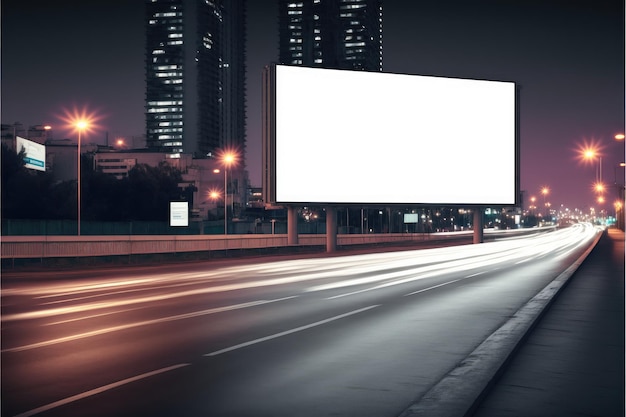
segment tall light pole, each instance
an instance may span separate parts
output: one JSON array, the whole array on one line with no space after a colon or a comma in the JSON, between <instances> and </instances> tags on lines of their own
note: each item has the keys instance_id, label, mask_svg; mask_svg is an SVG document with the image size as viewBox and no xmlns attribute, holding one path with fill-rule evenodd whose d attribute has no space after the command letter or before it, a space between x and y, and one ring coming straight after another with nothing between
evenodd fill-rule
<instances>
[{"instance_id":1,"label":"tall light pole","mask_svg":"<svg viewBox=\"0 0 626 417\"><path fill-rule=\"evenodd\" d=\"M547 186L543 186L545 187L542 187L541 192L543 196L544 206L545 211L546 209L546 217L549 217L549 212L547 208L546 202L546 198L547 194L549 194L550 191L548 187Z\"/></svg>"},{"instance_id":2,"label":"tall light pole","mask_svg":"<svg viewBox=\"0 0 626 417\"><path fill-rule=\"evenodd\" d=\"M81 234L81 135L83 130L87 129L88 125L87 121L82 119L75 122L75 127L78 132L77 157L77 235L80 236Z\"/></svg>"},{"instance_id":3,"label":"tall light pole","mask_svg":"<svg viewBox=\"0 0 626 417\"><path fill-rule=\"evenodd\" d=\"M228 209L227 211L228 203L228 189L227 172L229 167L237 163L237 153L230 151L225 151L222 155L222 163L224 167L224 234L227 235L228 215L227 217Z\"/></svg>"}]
</instances>

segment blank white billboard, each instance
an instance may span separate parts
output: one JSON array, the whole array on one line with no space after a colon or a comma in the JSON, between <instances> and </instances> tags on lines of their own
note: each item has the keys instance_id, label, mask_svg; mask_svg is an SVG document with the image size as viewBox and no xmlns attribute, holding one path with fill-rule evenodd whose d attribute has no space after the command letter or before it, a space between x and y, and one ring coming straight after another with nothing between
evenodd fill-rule
<instances>
[{"instance_id":1,"label":"blank white billboard","mask_svg":"<svg viewBox=\"0 0 626 417\"><path fill-rule=\"evenodd\" d=\"M277 65L275 69L274 112L272 142L272 196L276 203L403 204L515 205L518 187L516 116L516 85L512 82L489 81L357 71L335 70Z\"/></svg>"},{"instance_id":2,"label":"blank white billboard","mask_svg":"<svg viewBox=\"0 0 626 417\"><path fill-rule=\"evenodd\" d=\"M175 227L182 226L187 227L189 224L189 215L188 202L170 202L170 226Z\"/></svg>"},{"instance_id":3,"label":"blank white billboard","mask_svg":"<svg viewBox=\"0 0 626 417\"><path fill-rule=\"evenodd\" d=\"M16 145L18 153L24 150L24 160L26 168L33 169L41 171L45 171L45 161L46 153L45 146L43 145L18 136L16 136Z\"/></svg>"}]
</instances>

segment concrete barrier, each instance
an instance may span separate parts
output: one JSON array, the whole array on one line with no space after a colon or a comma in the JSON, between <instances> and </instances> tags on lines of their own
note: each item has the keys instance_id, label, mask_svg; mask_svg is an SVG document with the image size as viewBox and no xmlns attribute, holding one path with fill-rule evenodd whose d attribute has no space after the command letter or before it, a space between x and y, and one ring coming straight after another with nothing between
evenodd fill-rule
<instances>
[{"instance_id":1,"label":"concrete barrier","mask_svg":"<svg viewBox=\"0 0 626 417\"><path fill-rule=\"evenodd\" d=\"M287 234L273 235L153 235L83 236L3 236L1 242L1 256L2 260L21 259L95 257L130 255L223 251L239 249L255 249L289 247ZM364 245L418 241L426 241L435 242L444 240L471 239L472 231L424 234L346 234L337 236L338 246ZM326 246L326 236L321 234L309 235L305 234L298 237L298 247L317 246ZM508 231L486 231L486 235L496 235L516 233L535 233L540 229L517 229ZM546 231L544 227L541 231Z\"/></svg>"}]
</instances>

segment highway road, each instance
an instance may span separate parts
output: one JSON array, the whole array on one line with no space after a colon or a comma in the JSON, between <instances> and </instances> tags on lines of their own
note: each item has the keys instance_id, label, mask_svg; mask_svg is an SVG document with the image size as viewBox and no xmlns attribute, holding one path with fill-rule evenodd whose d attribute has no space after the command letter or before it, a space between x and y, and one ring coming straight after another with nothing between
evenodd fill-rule
<instances>
[{"instance_id":1,"label":"highway road","mask_svg":"<svg viewBox=\"0 0 626 417\"><path fill-rule=\"evenodd\" d=\"M2 416L328 416L395 417L429 389L504 322L583 253L599 231L591 225L580 224L568 228L473 245L429 249L297 259L248 259L151 267L3 274L2 290L1 369Z\"/></svg>"}]
</instances>

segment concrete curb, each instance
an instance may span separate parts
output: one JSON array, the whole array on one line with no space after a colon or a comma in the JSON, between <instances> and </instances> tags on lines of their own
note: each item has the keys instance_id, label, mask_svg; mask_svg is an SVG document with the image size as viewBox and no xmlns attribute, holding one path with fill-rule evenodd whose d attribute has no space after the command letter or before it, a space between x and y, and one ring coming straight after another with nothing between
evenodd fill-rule
<instances>
[{"instance_id":1,"label":"concrete curb","mask_svg":"<svg viewBox=\"0 0 626 417\"><path fill-rule=\"evenodd\" d=\"M470 416L522 341L546 311L553 300L597 244L603 233L599 233L590 247L571 266L558 276L541 291L516 312L511 318L485 340L456 367L445 376L423 396L402 412L399 417L427 416L432 417L453 417Z\"/></svg>"}]
</instances>

